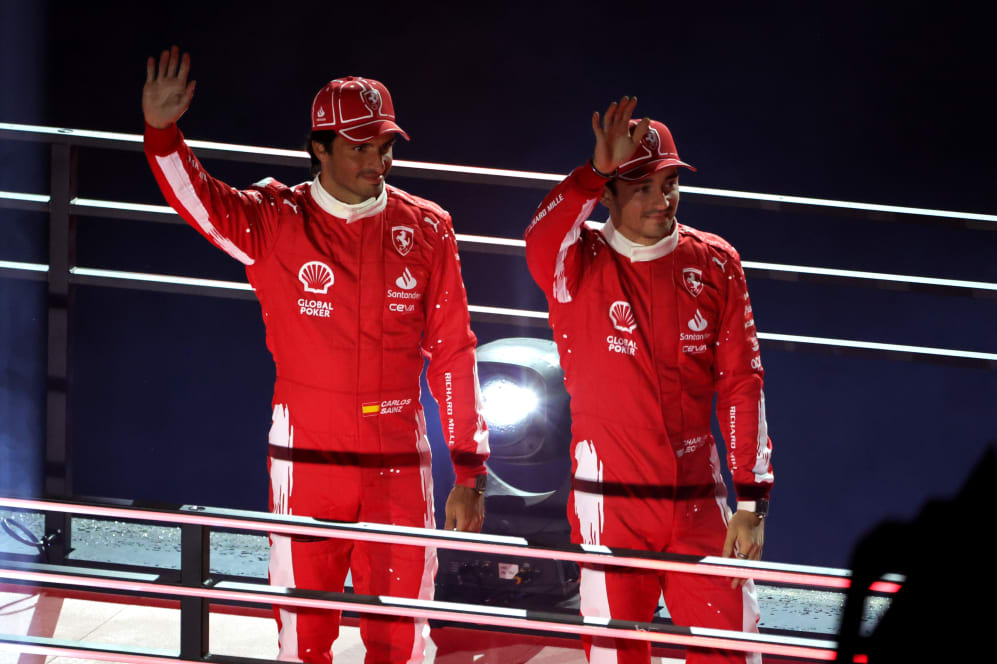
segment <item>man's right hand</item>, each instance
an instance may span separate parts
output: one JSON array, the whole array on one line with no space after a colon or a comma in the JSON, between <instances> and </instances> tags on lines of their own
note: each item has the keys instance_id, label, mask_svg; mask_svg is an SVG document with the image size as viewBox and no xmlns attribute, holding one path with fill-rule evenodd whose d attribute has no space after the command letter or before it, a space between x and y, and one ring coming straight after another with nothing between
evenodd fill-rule
<instances>
[{"instance_id":1,"label":"man's right hand","mask_svg":"<svg viewBox=\"0 0 997 664\"><path fill-rule=\"evenodd\" d=\"M594 112L592 118L592 126L596 141L592 162L595 169L604 174L612 174L636 149L648 131L650 119L645 117L635 126L632 135L629 129L629 123L638 98L623 96L620 101L611 103L600 122L599 112Z\"/></svg>"},{"instance_id":2,"label":"man's right hand","mask_svg":"<svg viewBox=\"0 0 997 664\"><path fill-rule=\"evenodd\" d=\"M168 51L163 51L160 56L157 71L154 57L149 57L147 61L147 78L143 89L142 106L146 124L156 128L164 128L177 121L189 106L194 93L196 81L186 81L190 66L190 54L184 53L181 58L179 48L175 45Z\"/></svg>"}]
</instances>

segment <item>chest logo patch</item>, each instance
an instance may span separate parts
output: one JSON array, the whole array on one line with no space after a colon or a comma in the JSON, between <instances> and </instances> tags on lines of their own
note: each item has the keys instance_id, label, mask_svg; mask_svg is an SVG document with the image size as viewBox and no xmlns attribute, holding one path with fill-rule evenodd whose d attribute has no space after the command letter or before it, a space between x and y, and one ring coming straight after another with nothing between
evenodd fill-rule
<instances>
[{"instance_id":1,"label":"chest logo patch","mask_svg":"<svg viewBox=\"0 0 997 664\"><path fill-rule=\"evenodd\" d=\"M395 282L398 287L407 290L411 290L415 288L417 284L417 280L411 273L408 267L406 267L402 275L397 278Z\"/></svg>"},{"instance_id":2,"label":"chest logo patch","mask_svg":"<svg viewBox=\"0 0 997 664\"><path fill-rule=\"evenodd\" d=\"M299 270L298 277L302 284L306 292L322 294L327 294L329 288L334 282L333 270L327 265L318 261L311 261L302 265Z\"/></svg>"},{"instance_id":3,"label":"chest logo patch","mask_svg":"<svg viewBox=\"0 0 997 664\"><path fill-rule=\"evenodd\" d=\"M413 228L407 226L393 226L391 234L393 245L398 253L402 256L406 255L410 252L414 245L414 233Z\"/></svg>"},{"instance_id":4,"label":"chest logo patch","mask_svg":"<svg viewBox=\"0 0 997 664\"><path fill-rule=\"evenodd\" d=\"M698 297L703 290L702 271L696 268L691 267L683 268L683 282L686 288L694 297Z\"/></svg>"},{"instance_id":5,"label":"chest logo patch","mask_svg":"<svg viewBox=\"0 0 997 664\"><path fill-rule=\"evenodd\" d=\"M627 301L616 301L612 303L609 312L609 317L615 329L629 334L637 327L631 306Z\"/></svg>"},{"instance_id":6,"label":"chest logo patch","mask_svg":"<svg viewBox=\"0 0 997 664\"><path fill-rule=\"evenodd\" d=\"M697 308L694 318L688 321L688 328L694 332L702 332L708 326L708 322Z\"/></svg>"}]
</instances>

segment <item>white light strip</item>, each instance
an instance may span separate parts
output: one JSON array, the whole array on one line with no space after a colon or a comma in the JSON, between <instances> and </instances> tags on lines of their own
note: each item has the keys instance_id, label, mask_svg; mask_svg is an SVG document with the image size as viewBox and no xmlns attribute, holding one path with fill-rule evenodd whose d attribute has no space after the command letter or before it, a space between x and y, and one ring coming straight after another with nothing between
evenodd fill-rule
<instances>
[{"instance_id":1,"label":"white light strip","mask_svg":"<svg viewBox=\"0 0 997 664\"><path fill-rule=\"evenodd\" d=\"M911 207L875 204L815 198L718 189L683 185L681 189L683 194L688 193L710 196L782 203L794 205L806 205L898 214L906 214L975 221L997 222L997 215L971 213L958 211L919 208Z\"/></svg>"},{"instance_id":2,"label":"white light strip","mask_svg":"<svg viewBox=\"0 0 997 664\"><path fill-rule=\"evenodd\" d=\"M31 194L15 192L0 191L0 199L10 200L14 200L30 202L46 204L50 203L50 196L47 195Z\"/></svg>"},{"instance_id":3,"label":"white light strip","mask_svg":"<svg viewBox=\"0 0 997 664\"><path fill-rule=\"evenodd\" d=\"M683 193L800 205L807 205L907 215L919 215L957 220L997 222L997 215L855 202L795 196L770 194L692 186L682 186ZM547 173L401 160L397 160L393 163L401 168L411 168L435 171L536 180L544 182L561 182L567 175ZM142 135L115 133L8 123L0 123L0 129L15 132L55 135L66 135L103 140L112 140L139 143L143 140ZM240 153L259 154L306 159L308 154L302 151L193 140L187 140L189 146Z\"/></svg>"},{"instance_id":4,"label":"white light strip","mask_svg":"<svg viewBox=\"0 0 997 664\"><path fill-rule=\"evenodd\" d=\"M945 349L861 341L815 337L758 332L758 339L821 345L828 345L841 347L909 353L991 361L997 361L997 354L989 353Z\"/></svg>"},{"instance_id":5,"label":"white light strip","mask_svg":"<svg viewBox=\"0 0 997 664\"><path fill-rule=\"evenodd\" d=\"M229 290L248 291L254 290L249 283L173 276L169 275L130 272L79 267L70 268L70 274L81 276L89 276L101 278L194 286Z\"/></svg>"},{"instance_id":6,"label":"white light strip","mask_svg":"<svg viewBox=\"0 0 997 664\"><path fill-rule=\"evenodd\" d=\"M467 242L479 244L485 244L525 248L525 240L519 239L495 237L491 236L473 235L456 233L455 236L458 242Z\"/></svg>"},{"instance_id":7,"label":"white light strip","mask_svg":"<svg viewBox=\"0 0 997 664\"><path fill-rule=\"evenodd\" d=\"M887 281L902 283L912 283L929 285L997 291L997 283L945 279L904 275L803 266L778 264L749 261L743 261L741 265L745 268L795 273Z\"/></svg>"},{"instance_id":8,"label":"white light strip","mask_svg":"<svg viewBox=\"0 0 997 664\"><path fill-rule=\"evenodd\" d=\"M525 179L555 183L565 180L566 175L558 174L480 167L402 160L394 160L393 165L403 168L413 168L441 172L446 172Z\"/></svg>"},{"instance_id":9,"label":"white light strip","mask_svg":"<svg viewBox=\"0 0 997 664\"><path fill-rule=\"evenodd\" d=\"M0 260L0 269L6 269L26 271L41 272L47 273L49 269L48 265L44 264L10 261Z\"/></svg>"},{"instance_id":10,"label":"white light strip","mask_svg":"<svg viewBox=\"0 0 997 664\"><path fill-rule=\"evenodd\" d=\"M548 320L548 312L485 306L468 305L469 311L473 313L492 314L503 316L532 318L537 319Z\"/></svg>"},{"instance_id":11,"label":"white light strip","mask_svg":"<svg viewBox=\"0 0 997 664\"><path fill-rule=\"evenodd\" d=\"M134 134L126 134L73 129L42 126L7 123L0 122L0 130L51 135L74 136L106 140L115 140L128 142L141 143L143 139L142 135Z\"/></svg>"},{"instance_id":12,"label":"white light strip","mask_svg":"<svg viewBox=\"0 0 997 664\"><path fill-rule=\"evenodd\" d=\"M252 146L197 140L185 140L189 147L196 148L210 149L247 154L260 154L273 156L299 158L303 160L311 159L306 151L299 150L294 150L264 147L260 146Z\"/></svg>"},{"instance_id":13,"label":"white light strip","mask_svg":"<svg viewBox=\"0 0 997 664\"><path fill-rule=\"evenodd\" d=\"M69 203L74 206L92 208L122 210L129 211L159 213L176 215L177 214L170 206L164 205L154 205L133 203L95 199L79 198L73 198Z\"/></svg>"}]
</instances>

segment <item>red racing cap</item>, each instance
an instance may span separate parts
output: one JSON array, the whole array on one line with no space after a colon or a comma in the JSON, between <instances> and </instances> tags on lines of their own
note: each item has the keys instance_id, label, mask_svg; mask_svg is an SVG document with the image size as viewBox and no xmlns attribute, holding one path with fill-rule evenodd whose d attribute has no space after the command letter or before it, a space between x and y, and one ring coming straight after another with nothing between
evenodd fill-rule
<instances>
[{"instance_id":1,"label":"red racing cap","mask_svg":"<svg viewBox=\"0 0 997 664\"><path fill-rule=\"evenodd\" d=\"M648 131L637 148L627 161L618 166L617 178L626 181L636 181L644 179L665 168L672 166L681 166L696 171L694 167L680 160L672 135L667 126L660 122L651 119ZM638 124L638 120L630 120L630 131Z\"/></svg>"},{"instance_id":2,"label":"red racing cap","mask_svg":"<svg viewBox=\"0 0 997 664\"><path fill-rule=\"evenodd\" d=\"M373 79L351 76L332 80L317 93L313 101L311 113L312 131L332 130L355 145L365 143L385 133L394 132L409 140L408 136L395 121L395 115L390 93L382 83Z\"/></svg>"}]
</instances>

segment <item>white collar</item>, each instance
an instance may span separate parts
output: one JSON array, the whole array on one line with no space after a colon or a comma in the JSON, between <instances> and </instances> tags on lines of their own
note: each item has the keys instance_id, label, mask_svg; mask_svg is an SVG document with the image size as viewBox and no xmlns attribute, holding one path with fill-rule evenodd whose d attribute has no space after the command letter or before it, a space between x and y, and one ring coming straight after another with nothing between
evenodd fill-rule
<instances>
[{"instance_id":1,"label":"white collar","mask_svg":"<svg viewBox=\"0 0 997 664\"><path fill-rule=\"evenodd\" d=\"M602 227L601 232L607 243L618 253L629 258L633 262L651 261L669 254L677 247L679 237L677 219L673 224L673 231L667 236L652 245L642 245L629 240L616 230L613 221L609 218Z\"/></svg>"},{"instance_id":2,"label":"white collar","mask_svg":"<svg viewBox=\"0 0 997 664\"><path fill-rule=\"evenodd\" d=\"M382 187L381 192L376 198L372 197L358 204L350 204L340 201L324 189L320 182L320 177L316 176L310 187L312 198L323 210L332 215L343 219L348 223L379 213L386 207L387 193L387 186Z\"/></svg>"}]
</instances>

